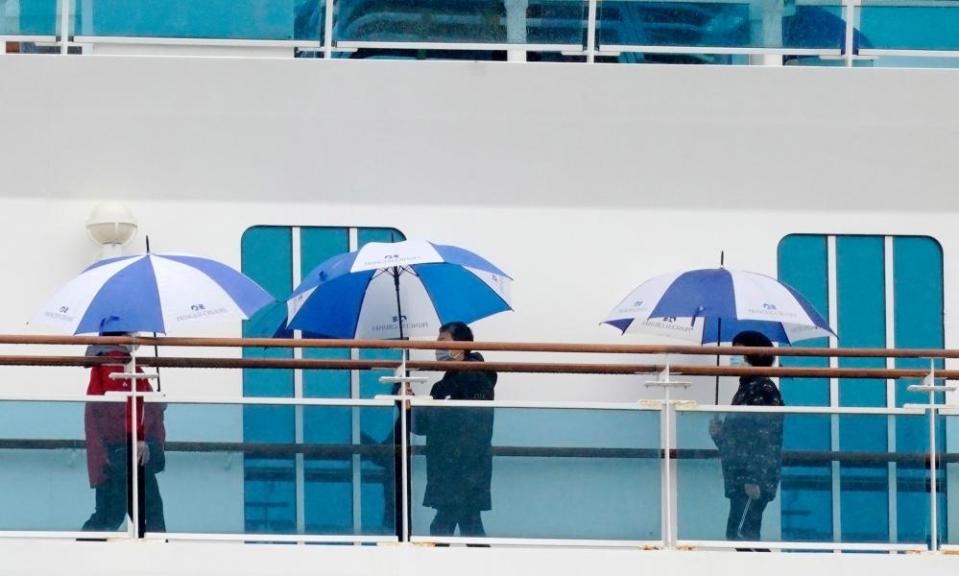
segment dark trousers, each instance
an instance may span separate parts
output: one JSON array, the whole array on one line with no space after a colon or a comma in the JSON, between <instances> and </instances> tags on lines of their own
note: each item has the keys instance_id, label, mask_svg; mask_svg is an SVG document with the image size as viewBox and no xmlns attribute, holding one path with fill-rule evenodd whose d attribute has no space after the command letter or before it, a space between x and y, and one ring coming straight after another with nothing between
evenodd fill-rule
<instances>
[{"instance_id":1,"label":"dark trousers","mask_svg":"<svg viewBox=\"0 0 959 576\"><path fill-rule=\"evenodd\" d=\"M430 534L434 536L452 536L458 524L461 537L482 537L486 535L482 522L480 510L438 509L430 527Z\"/></svg>"},{"instance_id":2,"label":"dark trousers","mask_svg":"<svg viewBox=\"0 0 959 576\"><path fill-rule=\"evenodd\" d=\"M126 444L107 447L108 469L105 480L95 488L95 510L81 528L85 531L116 531L122 524L128 513L132 519L133 500L132 475L128 473L130 469L129 454ZM166 532L162 499L160 494L155 471L151 466L138 466L138 488L139 524L137 528L138 535L142 537L145 532Z\"/></svg>"},{"instance_id":3,"label":"dark trousers","mask_svg":"<svg viewBox=\"0 0 959 576\"><path fill-rule=\"evenodd\" d=\"M761 499L753 500L743 493L729 498L730 504L729 516L727 520L726 535L726 540L759 541L763 513L769 501Z\"/></svg>"}]
</instances>

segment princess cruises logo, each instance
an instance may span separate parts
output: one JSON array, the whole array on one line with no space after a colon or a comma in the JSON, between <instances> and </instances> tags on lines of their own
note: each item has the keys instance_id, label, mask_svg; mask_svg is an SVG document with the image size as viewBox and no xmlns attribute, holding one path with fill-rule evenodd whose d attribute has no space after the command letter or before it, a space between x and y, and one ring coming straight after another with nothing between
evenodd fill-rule
<instances>
[{"instance_id":1,"label":"princess cruises logo","mask_svg":"<svg viewBox=\"0 0 959 576\"><path fill-rule=\"evenodd\" d=\"M796 316L796 314L789 310L780 310L776 304L767 302L759 306L754 307L747 310L748 313L767 317L786 318L791 318Z\"/></svg>"},{"instance_id":2,"label":"princess cruises logo","mask_svg":"<svg viewBox=\"0 0 959 576\"><path fill-rule=\"evenodd\" d=\"M399 321L402 320L404 331L417 330L428 330L431 324L426 320L410 322L406 315L399 316L393 315L388 323L377 324L370 327L370 331L375 334L382 333L396 333L399 329Z\"/></svg>"},{"instance_id":3,"label":"princess cruises logo","mask_svg":"<svg viewBox=\"0 0 959 576\"><path fill-rule=\"evenodd\" d=\"M679 318L674 316L650 319L644 321L644 325L650 328L671 332L678 334L683 334L692 333L695 327L693 323L678 322Z\"/></svg>"},{"instance_id":4,"label":"princess cruises logo","mask_svg":"<svg viewBox=\"0 0 959 576\"><path fill-rule=\"evenodd\" d=\"M208 308L205 304L201 303L191 304L189 313L176 316L176 320L181 321L198 319L203 317L207 317L221 315L227 313L227 309L222 307L213 309Z\"/></svg>"},{"instance_id":5,"label":"princess cruises logo","mask_svg":"<svg viewBox=\"0 0 959 576\"><path fill-rule=\"evenodd\" d=\"M48 311L44 312L44 316L51 319L64 321L71 322L75 319L74 316L69 314L70 307L66 306L60 306L56 312Z\"/></svg>"}]
</instances>

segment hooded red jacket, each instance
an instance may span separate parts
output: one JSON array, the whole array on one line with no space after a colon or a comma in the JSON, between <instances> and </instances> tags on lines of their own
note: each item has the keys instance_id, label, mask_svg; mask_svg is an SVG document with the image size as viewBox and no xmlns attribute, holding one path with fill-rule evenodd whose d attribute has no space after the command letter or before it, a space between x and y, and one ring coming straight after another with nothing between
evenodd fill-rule
<instances>
[{"instance_id":1,"label":"hooded red jacket","mask_svg":"<svg viewBox=\"0 0 959 576\"><path fill-rule=\"evenodd\" d=\"M126 402L88 402L85 408L85 425L88 473L91 487L95 487L106 480L108 472L107 444L125 444L132 433L131 417L132 399L128 398ZM110 379L111 374L125 371L124 363L130 356L121 350L111 350L98 355L118 358L116 363L96 365L91 370L87 395L96 396L115 391L119 392L130 391L131 379ZM161 450L165 439L163 413L164 405L156 403L145 403L138 398L136 409L137 439L158 443ZM152 392L153 388L147 379L136 379L137 392ZM138 374L143 372L137 368Z\"/></svg>"}]
</instances>

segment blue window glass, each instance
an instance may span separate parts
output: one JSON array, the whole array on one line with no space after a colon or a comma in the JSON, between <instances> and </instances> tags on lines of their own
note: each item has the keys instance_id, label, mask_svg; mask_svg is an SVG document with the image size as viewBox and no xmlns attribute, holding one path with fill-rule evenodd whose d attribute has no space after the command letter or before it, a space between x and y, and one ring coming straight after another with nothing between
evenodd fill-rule
<instances>
[{"instance_id":1,"label":"blue window glass","mask_svg":"<svg viewBox=\"0 0 959 576\"><path fill-rule=\"evenodd\" d=\"M75 29L77 35L94 36L213 39L285 40L321 41L324 27L324 9L322 0L155 0L148 2L132 2L128 0L76 0Z\"/></svg>"},{"instance_id":2,"label":"blue window glass","mask_svg":"<svg viewBox=\"0 0 959 576\"><path fill-rule=\"evenodd\" d=\"M830 279L834 282L839 347L941 348L943 344L943 310L942 253L939 244L929 237L833 236L835 251L831 256L827 247L831 238L823 235L791 235L783 239L779 248L780 278L794 286L824 312L828 311ZM832 492L833 473L824 467L819 471L816 482L792 483L786 469L783 474L783 538L803 539L804 535L829 531L832 517L814 509L831 510L824 502L826 497L839 506L841 532L835 536L845 541L924 542L929 538L928 473L922 466L906 463L865 466L845 461L839 465L839 495ZM890 419L846 416L837 423L838 445L833 447L821 428L808 435L786 431L786 444L801 449L838 449L866 453L897 452L921 452L928 444L928 428L920 418L898 418L890 428ZM884 380L840 379L837 398L829 398L828 380L783 379L783 397L789 405L813 404L858 407L899 407L908 402L925 402L928 398L906 392L909 381L889 383ZM886 359L841 358L839 367L885 368ZM782 365L829 365L825 360L782 359ZM900 359L895 362L898 367L928 367L928 360ZM792 503L818 499L823 507L794 508ZM829 258L834 258L835 279L829 278ZM896 510L895 521L890 517L889 510ZM805 516L804 520L793 520L792 515ZM937 443L943 445L942 429ZM803 530L793 530L803 523Z\"/></svg>"},{"instance_id":3,"label":"blue window glass","mask_svg":"<svg viewBox=\"0 0 959 576\"><path fill-rule=\"evenodd\" d=\"M844 347L881 348L886 346L885 258L884 238L879 236L841 236L836 239L838 319L839 346ZM873 468L850 466L844 463L840 467L842 540L856 542L889 541L888 495L888 471L885 467ZM882 419L852 416L841 420L839 445L842 450L874 451L885 450L887 443L887 422ZM842 379L839 383L839 406L886 407L886 384L884 380ZM839 366L845 368L884 368L885 358L840 358Z\"/></svg>"},{"instance_id":4,"label":"blue window glass","mask_svg":"<svg viewBox=\"0 0 959 576\"><path fill-rule=\"evenodd\" d=\"M251 457L244 459L246 483L244 495L246 531L254 533L292 533L296 530L295 485L295 460L291 457L278 456L273 458ZM257 227L246 230L241 241L241 270L266 289L281 303L292 290L292 234L288 227ZM291 406L264 406L250 405L243 408L243 437L246 442L291 442L295 441L294 410ZM243 396L276 397L293 397L293 374L291 370L270 369L266 370L243 370ZM284 307L278 304L265 309L243 324L243 337L272 336L272 326L279 325L285 315ZM242 355L247 358L293 358L292 350L280 348L245 348Z\"/></svg>"},{"instance_id":5,"label":"blue window glass","mask_svg":"<svg viewBox=\"0 0 959 576\"><path fill-rule=\"evenodd\" d=\"M318 534L394 534L394 463L379 457L330 457L304 457L302 461L302 486L298 486L296 458L249 459L246 487L247 519L250 530L262 533L284 533L299 529ZM272 336L283 331L286 312L285 301L293 288L294 262L298 261L300 279L328 258L349 251L351 233L357 237L357 248L370 241L398 241L406 238L397 230L376 228L259 226L248 229L242 240L243 271L262 284L279 302L243 324L245 336ZM246 406L244 412L244 438L249 441L293 442L300 420L304 443L375 444L387 451L393 443L394 412L386 410L302 409L280 406ZM371 397L391 391L377 382L383 371L303 370L301 376L303 397L319 398ZM293 370L248 370L244 376L244 394L251 396L294 397L296 377ZM352 352L348 348L316 349L302 349L304 359L349 359ZM294 357L292 349L251 349L244 352L247 357ZM365 351L360 357L396 358L398 353L386 351L373 355ZM303 519L297 519L297 490L303 490ZM269 524L263 518L269 509Z\"/></svg>"},{"instance_id":6,"label":"blue window glass","mask_svg":"<svg viewBox=\"0 0 959 576\"><path fill-rule=\"evenodd\" d=\"M860 8L861 31L869 38L872 47L880 49L943 50L959 50L959 7L950 2L923 2L912 0L899 1L893 5L866 0Z\"/></svg>"},{"instance_id":7,"label":"blue window glass","mask_svg":"<svg viewBox=\"0 0 959 576\"><path fill-rule=\"evenodd\" d=\"M898 237L893 240L894 261L896 268L894 283L895 311L895 343L898 348L942 348L944 344L944 320L942 250L936 239L925 237ZM926 470L914 468L897 469L897 498L901 506L918 511L928 510L929 496L925 486ZM928 430L926 422L897 422L895 440L897 447L928 446ZM923 541L927 539L929 518L927 512L899 516L898 531L900 538L910 541ZM907 392L908 385L919 383L914 380L903 379L896 382L896 405L900 407L907 403L928 403L927 394ZM896 360L896 367L929 369L929 360L900 358ZM940 534L945 534L946 501L945 490L939 492ZM941 450L945 445L945 427L939 426L937 445ZM945 470L939 470L939 481L944 482ZM937 403L944 403L945 398L938 394ZM944 367L940 359L936 368Z\"/></svg>"},{"instance_id":8,"label":"blue window glass","mask_svg":"<svg viewBox=\"0 0 959 576\"><path fill-rule=\"evenodd\" d=\"M763 12L774 9L773 3L762 4L742 1L712 2L667 2L643 0L604 0L600 5L598 37L601 45L732 47L739 48L760 47L814 49L842 49L845 37L845 24L841 2L829 4L794 2L779 3L776 15ZM769 26L771 20L778 24Z\"/></svg>"},{"instance_id":9,"label":"blue window glass","mask_svg":"<svg viewBox=\"0 0 959 576\"><path fill-rule=\"evenodd\" d=\"M831 464L826 462L783 466L781 483L782 537L788 541L832 541L832 495ZM809 235L791 235L783 239L779 245L780 279L804 295L825 318L829 318L827 243L825 236ZM831 446L830 417L822 415L811 415L804 419L787 419L784 423L784 450L829 450ZM830 406L830 386L828 378L782 378L781 389L785 404L789 406ZM829 359L808 357L782 357L779 363L785 367L823 368L829 366ZM803 346L818 347L829 347L828 338L805 341Z\"/></svg>"},{"instance_id":10,"label":"blue window glass","mask_svg":"<svg viewBox=\"0 0 959 576\"><path fill-rule=\"evenodd\" d=\"M29 35L54 36L58 31L58 24L59 2L55 0L12 0L5 3L0 2L0 36L25 36Z\"/></svg>"}]
</instances>

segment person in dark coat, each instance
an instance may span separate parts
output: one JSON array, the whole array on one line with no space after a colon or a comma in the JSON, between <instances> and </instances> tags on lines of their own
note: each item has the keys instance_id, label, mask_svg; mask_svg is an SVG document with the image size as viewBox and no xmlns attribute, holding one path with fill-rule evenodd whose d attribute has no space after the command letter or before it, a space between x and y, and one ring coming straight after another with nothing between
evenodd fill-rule
<instances>
[{"instance_id":1,"label":"person in dark coat","mask_svg":"<svg viewBox=\"0 0 959 576\"><path fill-rule=\"evenodd\" d=\"M95 510L81 528L85 531L116 531L129 513L132 517L133 497L131 463L132 423L131 418L132 398L124 403L88 402L85 411L85 424L88 474L91 487L95 489ZM165 441L164 405L157 403L146 403L138 399L136 405L138 464L138 505L140 513L140 524L136 529L141 537L146 531L162 532L166 531L162 501L156 477L165 467L164 445ZM130 392L132 383L130 379L111 379L110 374L124 372L131 358L131 350L124 346L112 345L96 345L87 349L87 355L114 358L114 362L92 366L87 392L89 396L103 395L109 392ZM154 391L147 379L136 379L137 392L146 393ZM126 336L126 333L104 333L105 336Z\"/></svg>"},{"instance_id":2,"label":"person in dark coat","mask_svg":"<svg viewBox=\"0 0 959 576\"><path fill-rule=\"evenodd\" d=\"M783 426L782 414L729 413L723 420L715 419L710 423L709 432L719 451L723 471L725 494L730 502L726 531L727 540L759 541L762 517L767 504L775 498L780 480L782 460ZM783 406L782 396L775 384L767 376L743 376L731 405L762 406ZM753 330L739 333L733 340L733 346L771 347L773 343L764 335ZM774 357L765 355L745 356L745 362L751 366L768 367L773 365Z\"/></svg>"},{"instance_id":3,"label":"person in dark coat","mask_svg":"<svg viewBox=\"0 0 959 576\"><path fill-rule=\"evenodd\" d=\"M435 408L420 409L414 416L412 433L426 437L427 481L423 505L437 510L430 527L430 535L451 536L458 525L461 536L483 537L485 533L480 512L491 509L492 439L494 417L493 408ZM493 400L497 376L494 372L449 370L432 388L430 394L435 400ZM451 322L440 327L439 341L473 341L472 330L463 322ZM478 352L437 350L437 361L452 361L482 362L483 358Z\"/></svg>"}]
</instances>

